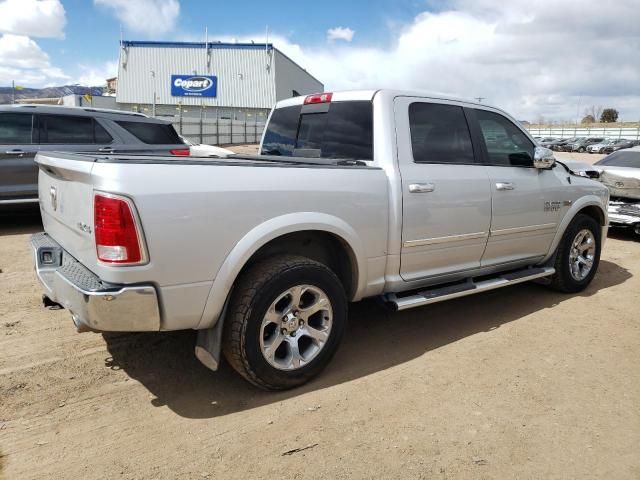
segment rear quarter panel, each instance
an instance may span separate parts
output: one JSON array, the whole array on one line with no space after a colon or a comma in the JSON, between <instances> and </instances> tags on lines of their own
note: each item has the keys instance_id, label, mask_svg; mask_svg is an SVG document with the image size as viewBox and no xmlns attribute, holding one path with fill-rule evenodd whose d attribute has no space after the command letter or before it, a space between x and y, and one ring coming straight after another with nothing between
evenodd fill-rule
<instances>
[{"instance_id":1,"label":"rear quarter panel","mask_svg":"<svg viewBox=\"0 0 640 480\"><path fill-rule=\"evenodd\" d=\"M365 271L359 273L367 278L366 266L369 259L384 257L386 253L388 217L387 181L384 172L379 169L258 166L223 166L204 163L196 165L175 163L171 164L97 163L93 166L94 189L128 196L133 199L139 215L147 245L150 261L147 265L136 267L112 267L95 263L89 266L104 280L118 283L153 282L159 286L167 309L164 316L170 324L164 325L166 329L205 327L215 321L237 272L250 254L276 235L307 229L325 230L343 236L352 247ZM226 278L218 280L218 274L226 259L237 248L242 250L224 270ZM218 289L207 305L207 318L202 317L214 280Z\"/></svg>"}]
</instances>

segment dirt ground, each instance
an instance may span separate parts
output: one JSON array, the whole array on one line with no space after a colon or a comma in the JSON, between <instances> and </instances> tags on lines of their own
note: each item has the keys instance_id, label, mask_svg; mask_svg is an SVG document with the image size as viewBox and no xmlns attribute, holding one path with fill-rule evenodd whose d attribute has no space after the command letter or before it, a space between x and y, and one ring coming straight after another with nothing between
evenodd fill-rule
<instances>
[{"instance_id":1,"label":"dirt ground","mask_svg":"<svg viewBox=\"0 0 640 480\"><path fill-rule=\"evenodd\" d=\"M438 479L503 478L584 478L640 479L640 242L628 234L613 232L607 242L598 275L585 293L564 296L536 284L526 284L400 313L389 313L370 300L352 306L345 340L330 367L313 383L290 392L264 393L243 382L225 363L217 374L200 365L193 355L194 333L116 334L75 333L68 312L43 310L28 247L29 234L41 230L37 208L0 212L0 477L8 479L50 479L297 478L433 478Z\"/></svg>"}]
</instances>

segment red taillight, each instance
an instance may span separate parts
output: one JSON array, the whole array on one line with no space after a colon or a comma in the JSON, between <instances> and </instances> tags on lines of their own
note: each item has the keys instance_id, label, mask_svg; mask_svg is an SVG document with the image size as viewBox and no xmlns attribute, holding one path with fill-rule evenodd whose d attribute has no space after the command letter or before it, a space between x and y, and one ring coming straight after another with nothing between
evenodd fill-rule
<instances>
[{"instance_id":1,"label":"red taillight","mask_svg":"<svg viewBox=\"0 0 640 480\"><path fill-rule=\"evenodd\" d=\"M128 200L115 196L96 193L94 197L94 228L96 247L98 259L103 262L117 264L123 264L140 263L143 259L143 252L132 208Z\"/></svg>"},{"instance_id":2,"label":"red taillight","mask_svg":"<svg viewBox=\"0 0 640 480\"><path fill-rule=\"evenodd\" d=\"M306 104L310 104L327 103L331 102L332 97L332 93L327 92L329 93L323 93L310 95L305 98L304 102L305 106Z\"/></svg>"},{"instance_id":3,"label":"red taillight","mask_svg":"<svg viewBox=\"0 0 640 480\"><path fill-rule=\"evenodd\" d=\"M171 155L180 156L189 156L190 154L190 150L188 149L171 149L170 151Z\"/></svg>"}]
</instances>

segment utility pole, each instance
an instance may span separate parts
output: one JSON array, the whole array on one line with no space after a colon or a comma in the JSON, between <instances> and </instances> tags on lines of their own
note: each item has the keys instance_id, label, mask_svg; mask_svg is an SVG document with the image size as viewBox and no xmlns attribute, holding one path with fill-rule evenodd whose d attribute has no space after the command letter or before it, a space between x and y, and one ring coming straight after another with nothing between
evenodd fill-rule
<instances>
[{"instance_id":1,"label":"utility pole","mask_svg":"<svg viewBox=\"0 0 640 480\"><path fill-rule=\"evenodd\" d=\"M12 104L15 104L15 82L16 81L12 80Z\"/></svg>"},{"instance_id":2,"label":"utility pole","mask_svg":"<svg viewBox=\"0 0 640 480\"><path fill-rule=\"evenodd\" d=\"M156 88L155 75L155 71L151 70L151 74L153 85L153 93L152 112L152 116L156 118Z\"/></svg>"}]
</instances>

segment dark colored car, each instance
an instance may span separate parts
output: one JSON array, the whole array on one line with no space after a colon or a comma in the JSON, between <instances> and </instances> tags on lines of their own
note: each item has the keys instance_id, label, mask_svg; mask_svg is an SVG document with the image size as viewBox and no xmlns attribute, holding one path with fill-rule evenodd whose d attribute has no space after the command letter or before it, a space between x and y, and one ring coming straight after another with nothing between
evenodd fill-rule
<instances>
[{"instance_id":1,"label":"dark colored car","mask_svg":"<svg viewBox=\"0 0 640 480\"><path fill-rule=\"evenodd\" d=\"M622 149L630 148L635 146L640 145L640 141L636 140L632 140L620 139L613 144L607 146L603 149L603 153L609 154Z\"/></svg>"},{"instance_id":2,"label":"dark colored car","mask_svg":"<svg viewBox=\"0 0 640 480\"><path fill-rule=\"evenodd\" d=\"M189 148L181 139L170 122L149 117L138 113L90 108L34 105L0 106L0 204L30 203L38 201L38 168L34 161L36 153L51 151L175 155L189 155Z\"/></svg>"},{"instance_id":3,"label":"dark colored car","mask_svg":"<svg viewBox=\"0 0 640 480\"><path fill-rule=\"evenodd\" d=\"M553 142L550 142L547 147L555 151L562 151L564 146L577 140L577 137L571 137L573 138L569 138L559 139Z\"/></svg>"},{"instance_id":4,"label":"dark colored car","mask_svg":"<svg viewBox=\"0 0 640 480\"><path fill-rule=\"evenodd\" d=\"M564 151L572 152L572 151L581 153L586 152L587 147L592 144L603 142L605 139L602 137L589 137L587 138L583 137L576 140L575 142L566 144L564 147Z\"/></svg>"}]
</instances>

